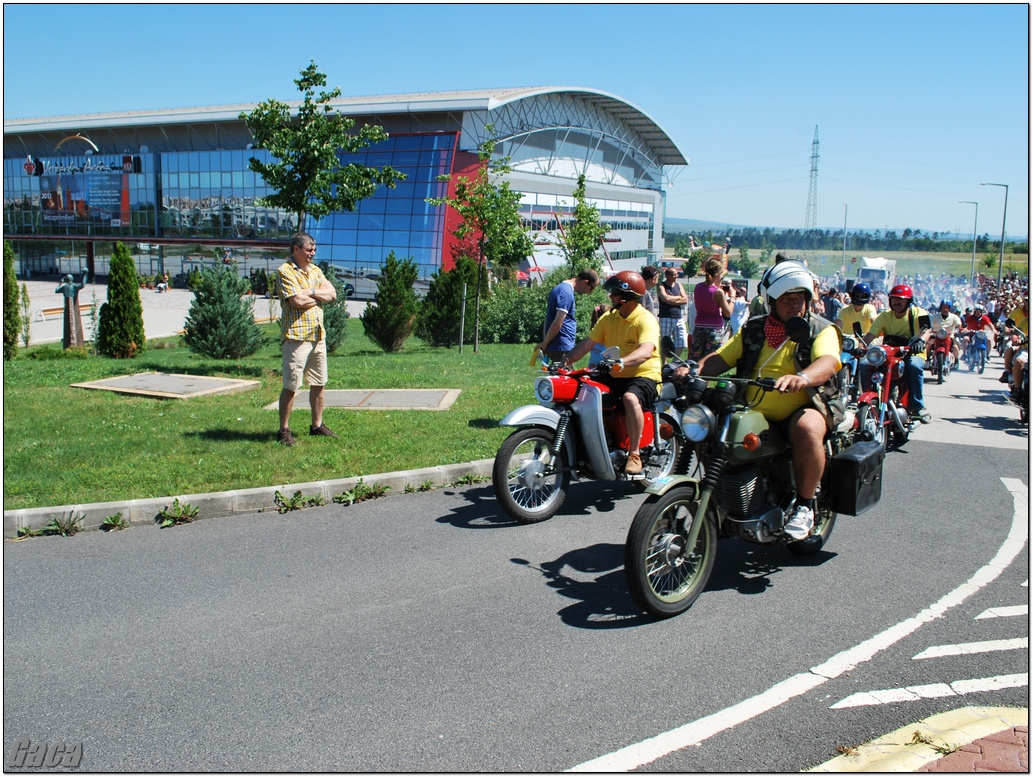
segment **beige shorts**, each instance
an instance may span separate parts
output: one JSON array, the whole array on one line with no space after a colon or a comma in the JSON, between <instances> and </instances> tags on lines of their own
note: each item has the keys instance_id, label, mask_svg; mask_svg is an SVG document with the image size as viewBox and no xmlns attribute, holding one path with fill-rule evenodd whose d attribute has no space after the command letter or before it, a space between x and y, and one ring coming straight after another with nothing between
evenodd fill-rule
<instances>
[{"instance_id":1,"label":"beige shorts","mask_svg":"<svg viewBox=\"0 0 1033 777\"><path fill-rule=\"evenodd\" d=\"M283 389L296 393L303 382L312 387L325 386L328 378L326 345L325 340L317 342L307 341L285 340L282 345L283 362L282 360Z\"/></svg>"}]
</instances>

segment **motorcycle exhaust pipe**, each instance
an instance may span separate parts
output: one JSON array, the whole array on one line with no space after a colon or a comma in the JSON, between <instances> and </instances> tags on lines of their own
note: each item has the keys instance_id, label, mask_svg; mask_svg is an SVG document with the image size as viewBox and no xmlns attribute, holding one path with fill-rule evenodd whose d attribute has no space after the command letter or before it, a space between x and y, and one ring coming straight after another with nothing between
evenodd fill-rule
<instances>
[{"instance_id":1,"label":"motorcycle exhaust pipe","mask_svg":"<svg viewBox=\"0 0 1033 777\"><path fill-rule=\"evenodd\" d=\"M907 416L907 411L899 408L893 403L891 401L888 408L895 425L900 433L904 434L908 431Z\"/></svg>"}]
</instances>

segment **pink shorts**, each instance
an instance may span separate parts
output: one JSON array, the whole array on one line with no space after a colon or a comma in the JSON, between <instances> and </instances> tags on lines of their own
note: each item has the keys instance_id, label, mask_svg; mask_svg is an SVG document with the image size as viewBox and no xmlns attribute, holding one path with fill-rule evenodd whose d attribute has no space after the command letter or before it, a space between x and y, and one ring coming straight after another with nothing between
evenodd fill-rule
<instances>
[{"instance_id":1,"label":"pink shorts","mask_svg":"<svg viewBox=\"0 0 1033 777\"><path fill-rule=\"evenodd\" d=\"M307 341L285 340L282 345L283 360L282 364L283 382L283 389L296 393L303 382L312 387L324 387L328 380L326 340L317 342Z\"/></svg>"}]
</instances>

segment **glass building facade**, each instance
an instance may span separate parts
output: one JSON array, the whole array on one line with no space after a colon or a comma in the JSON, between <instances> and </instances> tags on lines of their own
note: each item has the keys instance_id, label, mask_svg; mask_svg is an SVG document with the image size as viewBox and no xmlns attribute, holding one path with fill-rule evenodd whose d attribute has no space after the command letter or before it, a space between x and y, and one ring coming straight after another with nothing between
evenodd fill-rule
<instances>
[{"instance_id":1,"label":"glass building facade","mask_svg":"<svg viewBox=\"0 0 1033 777\"><path fill-rule=\"evenodd\" d=\"M271 191L247 165L252 156L268 162L268 153L250 148L251 137L235 106L5 121L4 166L4 237L13 245L21 275L75 272L88 267L94 275L106 275L115 242L129 245L142 276L166 271L174 278L201 264L211 264L229 256L245 274L254 269L272 270L287 257L289 238L299 227L315 235L318 261L330 261L354 284L358 298L375 292L375 279L385 256L411 257L420 269L419 290L435 272L452 264L450 232L459 224L453 210L426 202L451 193L441 176L475 175L479 164L475 152L491 136L498 154L509 159L511 189L521 194L521 216L536 249L525 265L548 268L564 261L557 244L572 216L577 177L586 175L588 198L610 230L602 247L608 261L637 266L663 253L664 166L688 164L664 130L640 110L608 93L545 87L350 98L333 107L357 123L384 126L390 137L356 154L341 154L341 161L375 167L389 166L407 176L392 189L381 187L352 212L338 212L298 226L295 214L261 204Z\"/></svg>"}]
</instances>

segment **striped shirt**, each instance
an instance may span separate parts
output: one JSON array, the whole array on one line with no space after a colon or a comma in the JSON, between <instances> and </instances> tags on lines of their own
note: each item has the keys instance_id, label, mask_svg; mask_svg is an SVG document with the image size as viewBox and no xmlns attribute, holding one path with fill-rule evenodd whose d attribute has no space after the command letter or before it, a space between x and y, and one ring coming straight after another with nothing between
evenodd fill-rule
<instances>
[{"instance_id":1,"label":"striped shirt","mask_svg":"<svg viewBox=\"0 0 1033 777\"><path fill-rule=\"evenodd\" d=\"M322 308L321 304L305 309L295 308L288 302L289 298L303 292L312 292L326 279L319 267L312 263L304 272L294 262L290 260L278 268L278 294L281 306L280 328L281 334L281 343L287 340L308 341L319 342L325 339Z\"/></svg>"}]
</instances>

